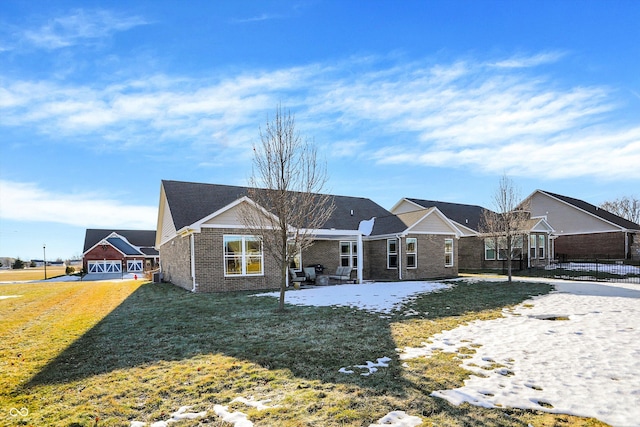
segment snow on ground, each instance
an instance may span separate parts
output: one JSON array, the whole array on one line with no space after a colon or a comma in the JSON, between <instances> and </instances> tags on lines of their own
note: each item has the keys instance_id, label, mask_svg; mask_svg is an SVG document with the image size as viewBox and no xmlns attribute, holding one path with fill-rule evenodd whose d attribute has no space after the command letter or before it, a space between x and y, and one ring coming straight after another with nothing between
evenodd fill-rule
<instances>
[{"instance_id":1,"label":"snow on ground","mask_svg":"<svg viewBox=\"0 0 640 427\"><path fill-rule=\"evenodd\" d=\"M479 321L433 336L424 347L402 349L401 360L429 355L436 350L454 352L463 347L478 346L474 355L460 355L464 368L476 373L459 389L438 391L433 394L456 404L467 402L484 407L514 407L597 418L614 426L637 426L640 416L640 285L613 283L571 282L550 279L546 281L556 286L556 292L526 301L511 311L505 310L505 318L488 321ZM398 308L416 295L446 288L446 283L401 282L321 287L288 292L285 300L291 304L322 306L339 305L386 313ZM277 293L263 294L278 297Z\"/></svg>"},{"instance_id":2,"label":"snow on ground","mask_svg":"<svg viewBox=\"0 0 640 427\"><path fill-rule=\"evenodd\" d=\"M414 427L422 424L422 421L419 417L407 415L404 411L392 411L379 420L376 424L370 424L370 427L381 427L385 426L406 427Z\"/></svg>"},{"instance_id":3,"label":"snow on ground","mask_svg":"<svg viewBox=\"0 0 640 427\"><path fill-rule=\"evenodd\" d=\"M457 353L460 348L479 345L474 355L461 355L463 367L477 374L466 381L462 388L436 391L433 395L445 399L454 404L465 402L486 407L508 407L539 410L556 413L593 417L615 426L636 426L640 417L640 287L628 284L601 284L553 281L558 291L523 303L510 312L505 310L505 318L488 321L479 321L433 336L423 348L405 348L400 359L428 356L435 350Z\"/></svg>"},{"instance_id":4,"label":"snow on ground","mask_svg":"<svg viewBox=\"0 0 640 427\"><path fill-rule=\"evenodd\" d=\"M352 307L375 312L389 313L403 304L407 303L409 299L423 293L446 289L449 285L442 283L420 282L393 282L389 283L378 282L374 283L355 284L347 284L336 286L325 286L286 292L285 301L290 304L299 305L326 306L341 306ZM280 292L271 292L255 295L264 296L278 297Z\"/></svg>"},{"instance_id":5,"label":"snow on ground","mask_svg":"<svg viewBox=\"0 0 640 427\"><path fill-rule=\"evenodd\" d=\"M383 367L388 367L388 364L392 359L388 357L381 357L383 358L378 358L376 362L367 361L365 365L354 365L351 367L363 370L365 371L359 374L362 376L368 376L378 371L378 368ZM353 369L349 369L349 367L343 367L339 369L339 373L350 374L356 373Z\"/></svg>"},{"instance_id":6,"label":"snow on ground","mask_svg":"<svg viewBox=\"0 0 640 427\"><path fill-rule=\"evenodd\" d=\"M22 295L0 295L0 300L4 299L20 297Z\"/></svg>"}]
</instances>

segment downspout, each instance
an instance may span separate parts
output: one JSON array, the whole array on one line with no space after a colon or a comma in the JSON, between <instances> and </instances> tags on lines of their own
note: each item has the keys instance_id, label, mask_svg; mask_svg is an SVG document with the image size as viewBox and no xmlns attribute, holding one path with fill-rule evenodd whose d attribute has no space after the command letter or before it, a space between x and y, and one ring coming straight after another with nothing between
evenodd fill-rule
<instances>
[{"instance_id":1,"label":"downspout","mask_svg":"<svg viewBox=\"0 0 640 427\"><path fill-rule=\"evenodd\" d=\"M363 284L363 242L362 233L358 233L357 238L357 278L358 284Z\"/></svg>"},{"instance_id":2,"label":"downspout","mask_svg":"<svg viewBox=\"0 0 640 427\"><path fill-rule=\"evenodd\" d=\"M403 257L402 248L402 235L396 235L396 236L398 240L398 280L403 280L402 277L402 261Z\"/></svg>"},{"instance_id":3,"label":"downspout","mask_svg":"<svg viewBox=\"0 0 640 427\"><path fill-rule=\"evenodd\" d=\"M190 258L191 270L192 284L192 288L191 292L197 292L198 288L198 284L196 283L195 270L195 246L194 235L192 232L189 237L190 237Z\"/></svg>"},{"instance_id":4,"label":"downspout","mask_svg":"<svg viewBox=\"0 0 640 427\"><path fill-rule=\"evenodd\" d=\"M624 253L624 259L628 259L629 257L629 233L627 232L624 233L625 237L624 248L625 246Z\"/></svg>"}]
</instances>

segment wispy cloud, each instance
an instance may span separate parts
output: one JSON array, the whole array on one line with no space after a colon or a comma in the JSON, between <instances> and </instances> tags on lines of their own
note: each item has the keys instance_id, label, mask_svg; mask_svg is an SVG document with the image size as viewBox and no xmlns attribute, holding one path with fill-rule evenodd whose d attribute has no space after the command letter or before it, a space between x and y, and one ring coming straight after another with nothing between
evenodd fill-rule
<instances>
[{"instance_id":1,"label":"wispy cloud","mask_svg":"<svg viewBox=\"0 0 640 427\"><path fill-rule=\"evenodd\" d=\"M149 24L143 19L136 16L127 16L118 14L105 10L75 10L65 16L57 17L39 27L24 30L21 35L25 41L40 48L52 50L93 41L109 37L117 32L125 31L137 26Z\"/></svg>"},{"instance_id":2,"label":"wispy cloud","mask_svg":"<svg viewBox=\"0 0 640 427\"><path fill-rule=\"evenodd\" d=\"M158 75L103 85L69 86L50 81L0 81L0 127L28 126L40 132L70 140L79 135L90 135L96 141L108 141L112 147L127 149L153 141L157 150L166 143L191 145L194 152L210 146L227 148L241 156L247 145L254 141L269 112L279 103L294 111L301 130L342 156L351 156L381 164L460 167L501 174L505 169L514 175L533 175L550 178L591 176L609 179L640 179L640 129L637 124L623 121L614 113L621 108L614 89L603 85L570 86L549 74L538 74L535 65L561 60L561 53L543 53L529 57L519 56L493 61L504 66L487 66L487 61L468 59L439 63L434 60L408 63L393 62L386 58L355 58L331 64L316 64L272 70L247 71L239 75L210 80Z\"/></svg>"},{"instance_id":3,"label":"wispy cloud","mask_svg":"<svg viewBox=\"0 0 640 427\"><path fill-rule=\"evenodd\" d=\"M566 52L556 51L551 52L546 52L533 55L524 55L511 57L506 59L502 59L492 63L488 65L502 68L526 68L533 67L545 64L555 63L565 56Z\"/></svg>"},{"instance_id":4,"label":"wispy cloud","mask_svg":"<svg viewBox=\"0 0 640 427\"><path fill-rule=\"evenodd\" d=\"M0 206L0 218L9 220L51 222L64 224L87 228L91 227L149 229L154 229L157 217L157 208L148 206L132 205L127 205L118 201L99 197L95 194L79 194L71 195L47 191L32 183L18 182L0 180L0 192L2 199Z\"/></svg>"},{"instance_id":5,"label":"wispy cloud","mask_svg":"<svg viewBox=\"0 0 640 427\"><path fill-rule=\"evenodd\" d=\"M284 15L264 13L259 15L246 18L242 18L234 19L230 22L237 24L257 22L272 20L277 19L282 19L286 17Z\"/></svg>"}]
</instances>

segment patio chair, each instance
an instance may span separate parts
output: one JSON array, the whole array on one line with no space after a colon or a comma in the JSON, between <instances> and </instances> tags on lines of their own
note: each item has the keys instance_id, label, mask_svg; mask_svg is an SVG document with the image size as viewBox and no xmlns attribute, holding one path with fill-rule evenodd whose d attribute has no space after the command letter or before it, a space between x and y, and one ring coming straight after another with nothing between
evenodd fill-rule
<instances>
[{"instance_id":1,"label":"patio chair","mask_svg":"<svg viewBox=\"0 0 640 427\"><path fill-rule=\"evenodd\" d=\"M304 273L308 282L315 283L316 279L316 268L314 267L305 267L303 270Z\"/></svg>"},{"instance_id":2,"label":"patio chair","mask_svg":"<svg viewBox=\"0 0 640 427\"><path fill-rule=\"evenodd\" d=\"M342 266L338 267L335 274L328 277L331 279L337 280L341 283L352 280L351 279L351 267L347 266L346 267Z\"/></svg>"},{"instance_id":3,"label":"patio chair","mask_svg":"<svg viewBox=\"0 0 640 427\"><path fill-rule=\"evenodd\" d=\"M290 268L289 271L291 278L291 282L295 284L296 283L300 283L300 284L306 281L306 276L304 272L302 271L297 271L293 269Z\"/></svg>"}]
</instances>

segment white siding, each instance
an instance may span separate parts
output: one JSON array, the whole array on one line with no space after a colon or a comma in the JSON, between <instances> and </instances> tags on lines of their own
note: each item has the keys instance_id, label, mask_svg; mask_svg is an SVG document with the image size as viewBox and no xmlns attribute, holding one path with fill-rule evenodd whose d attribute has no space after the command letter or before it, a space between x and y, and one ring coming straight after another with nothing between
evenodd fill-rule
<instances>
[{"instance_id":1,"label":"white siding","mask_svg":"<svg viewBox=\"0 0 640 427\"><path fill-rule=\"evenodd\" d=\"M419 233L442 234L454 234L457 232L453 230L449 224L439 216L434 213L432 213L425 218L421 221L417 223L411 228L410 233Z\"/></svg>"},{"instance_id":2,"label":"white siding","mask_svg":"<svg viewBox=\"0 0 640 427\"><path fill-rule=\"evenodd\" d=\"M219 214L205 222L203 225L208 225L223 226L227 228L236 228L243 225L240 219L240 205L236 205L236 206Z\"/></svg>"}]
</instances>

